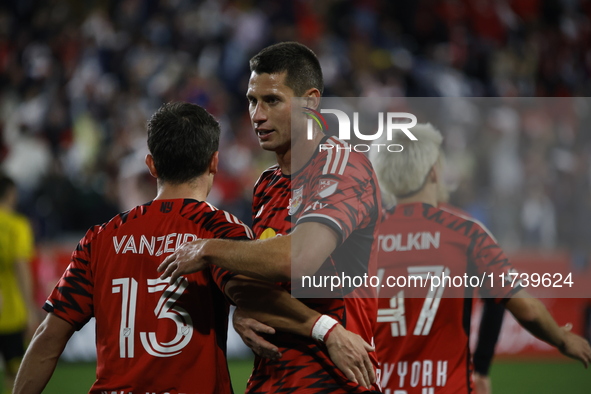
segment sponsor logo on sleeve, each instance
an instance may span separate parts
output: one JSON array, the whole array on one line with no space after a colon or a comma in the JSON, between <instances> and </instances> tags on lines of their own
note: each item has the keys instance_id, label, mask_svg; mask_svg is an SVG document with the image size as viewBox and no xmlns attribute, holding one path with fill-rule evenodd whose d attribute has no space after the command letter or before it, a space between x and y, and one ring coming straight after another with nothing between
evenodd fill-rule
<instances>
[{"instance_id":1,"label":"sponsor logo on sleeve","mask_svg":"<svg viewBox=\"0 0 591 394\"><path fill-rule=\"evenodd\" d=\"M317 194L320 198L324 198L328 197L333 194L337 189L339 182L334 180L322 179L319 182L318 188L317 190Z\"/></svg>"}]
</instances>

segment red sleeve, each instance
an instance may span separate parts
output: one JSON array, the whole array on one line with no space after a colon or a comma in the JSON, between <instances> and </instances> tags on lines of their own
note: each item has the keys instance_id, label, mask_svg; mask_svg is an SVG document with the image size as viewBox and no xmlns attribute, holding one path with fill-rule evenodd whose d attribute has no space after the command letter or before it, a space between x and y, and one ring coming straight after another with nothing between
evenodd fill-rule
<instances>
[{"instance_id":1,"label":"red sleeve","mask_svg":"<svg viewBox=\"0 0 591 394\"><path fill-rule=\"evenodd\" d=\"M93 295L94 284L93 277L90 265L91 257L91 246L101 226L95 226L86 233L85 237L81 240L72 254L71 261L58 283L44 304L43 309L52 313L71 324L78 330L83 327L94 314Z\"/></svg>"},{"instance_id":2,"label":"red sleeve","mask_svg":"<svg viewBox=\"0 0 591 394\"><path fill-rule=\"evenodd\" d=\"M304 210L296 224L307 222L320 222L330 227L340 235L342 243L356 228L364 227L379 218L379 208L378 195L379 191L373 170L367 158L359 153L351 152L345 165L341 169L342 161L336 166L332 166L329 158L311 177L308 184L309 190L304 197ZM336 171L331 171L333 167Z\"/></svg>"},{"instance_id":3,"label":"red sleeve","mask_svg":"<svg viewBox=\"0 0 591 394\"><path fill-rule=\"evenodd\" d=\"M210 225L210 229L213 233L213 238L218 238L247 241L254 239L254 235L251 229L236 217L228 212L221 210L219 210L214 224ZM215 266L211 266L211 273L214 280L218 286L223 292L227 282L237 274L228 271Z\"/></svg>"},{"instance_id":4,"label":"red sleeve","mask_svg":"<svg viewBox=\"0 0 591 394\"><path fill-rule=\"evenodd\" d=\"M221 291L225 293L225 286L232 278L236 276L236 274L213 265L210 268L212 277L214 281Z\"/></svg>"},{"instance_id":5,"label":"red sleeve","mask_svg":"<svg viewBox=\"0 0 591 394\"><path fill-rule=\"evenodd\" d=\"M509 274L515 271L501 247L497 244L495 240L485 227L475 224L475 230L471 235L471 240L469 254L471 262L475 265L478 275L484 275L483 288L481 293L483 297L495 298L499 302L510 297L522 288L516 280L512 288L512 278Z\"/></svg>"}]
</instances>

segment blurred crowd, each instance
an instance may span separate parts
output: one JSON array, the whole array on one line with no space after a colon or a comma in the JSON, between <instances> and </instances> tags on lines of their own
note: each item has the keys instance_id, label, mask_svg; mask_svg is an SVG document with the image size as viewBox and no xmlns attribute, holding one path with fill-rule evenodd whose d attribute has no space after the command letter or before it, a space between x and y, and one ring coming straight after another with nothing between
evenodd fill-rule
<instances>
[{"instance_id":1,"label":"blurred crowd","mask_svg":"<svg viewBox=\"0 0 591 394\"><path fill-rule=\"evenodd\" d=\"M261 152L249 122L245 92L249 75L248 59L266 45L292 39L310 46L318 55L325 74L325 95L357 97L562 97L591 96L591 0L329 0L323 1L301 0L119 0L7 0L0 5L0 167L17 180L21 193L20 209L31 218L39 241L50 240L68 233L78 233L154 196L155 182L144 169L146 119L164 102L183 99L206 107L222 124L221 167L210 202L250 222L250 193L260 171L273 162L273 156ZM486 222L508 250L528 248L569 248L580 267L589 259L591 232L591 132L587 131L589 102L583 102L575 121L552 120L550 112L540 112L522 119L502 111L481 130L465 127L443 130L453 182L451 201Z\"/></svg>"}]
</instances>

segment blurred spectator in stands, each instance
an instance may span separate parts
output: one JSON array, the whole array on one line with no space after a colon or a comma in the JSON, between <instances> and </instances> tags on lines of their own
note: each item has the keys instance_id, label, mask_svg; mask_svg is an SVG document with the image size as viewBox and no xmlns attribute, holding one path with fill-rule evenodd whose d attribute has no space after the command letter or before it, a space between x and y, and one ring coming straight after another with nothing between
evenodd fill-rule
<instances>
[{"instance_id":1,"label":"blurred spectator in stands","mask_svg":"<svg viewBox=\"0 0 591 394\"><path fill-rule=\"evenodd\" d=\"M26 0L5 2L0 8L0 128L2 132L0 164L24 186L23 200L43 239L65 232L78 232L141 200L144 177L126 183L129 174L121 174L122 163L143 155L144 119L165 101L184 100L202 105L221 121L222 129L222 154L226 148L235 160L220 170L220 186L216 193L220 208L234 210L246 222L251 189L258 170L273 161L261 156L252 133L241 133L247 119L243 94L248 78L248 68L241 65L261 47L278 41L299 40L315 50L325 71L327 96L447 96L591 96L591 2L570 1L506 0L330 1L240 1L135 0L92 2ZM540 110L517 122L510 109L502 107L486 121L487 127L475 127L472 111L465 108L451 112L457 121L454 129L446 127L450 164L456 165L466 202L485 219L489 208L502 205L504 214L489 217L491 229L500 236L504 248L512 250L522 246L520 216L532 162L542 162L541 175L550 201L556 211L556 247L575 247L573 221L591 211L576 194L587 174L566 169L570 163L591 159L591 138L584 127L590 119L580 110L565 144L565 128L541 120L558 114ZM87 206L79 196L89 196L98 206L93 220L81 214ZM60 211L66 199L76 214ZM73 194L62 198L59 187Z\"/></svg>"}]
</instances>

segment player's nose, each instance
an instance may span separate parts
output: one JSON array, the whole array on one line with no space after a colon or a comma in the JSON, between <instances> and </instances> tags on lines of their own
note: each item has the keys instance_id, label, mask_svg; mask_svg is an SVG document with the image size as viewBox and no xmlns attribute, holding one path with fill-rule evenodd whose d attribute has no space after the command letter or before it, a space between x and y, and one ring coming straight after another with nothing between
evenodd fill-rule
<instances>
[{"instance_id":1,"label":"player's nose","mask_svg":"<svg viewBox=\"0 0 591 394\"><path fill-rule=\"evenodd\" d=\"M260 104L258 104L250 111L251 120L255 126L259 126L259 125L267 120L267 115L265 110L264 110Z\"/></svg>"}]
</instances>

